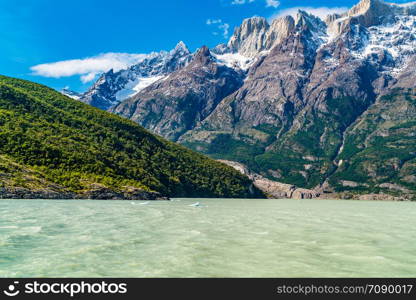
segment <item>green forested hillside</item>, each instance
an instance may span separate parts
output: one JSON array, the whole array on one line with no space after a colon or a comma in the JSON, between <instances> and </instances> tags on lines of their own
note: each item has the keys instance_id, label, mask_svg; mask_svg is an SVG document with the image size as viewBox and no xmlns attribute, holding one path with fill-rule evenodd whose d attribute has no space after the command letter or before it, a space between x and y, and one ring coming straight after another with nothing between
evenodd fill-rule
<instances>
[{"instance_id":1,"label":"green forested hillside","mask_svg":"<svg viewBox=\"0 0 416 300\"><path fill-rule=\"evenodd\" d=\"M252 187L250 180L231 168L153 135L135 123L114 115L99 110L69 98L51 89L31 82L0 76L0 187L27 186L27 173L37 180L32 180L29 186L34 189L34 185L48 183L58 185L68 191L80 193L99 185L119 193L128 188L137 188L146 191L155 191L167 196L212 197L262 197L261 193Z\"/></svg>"},{"instance_id":2,"label":"green forested hillside","mask_svg":"<svg viewBox=\"0 0 416 300\"><path fill-rule=\"evenodd\" d=\"M338 158L340 166L330 180L331 185L335 187L337 191L353 191L381 193L403 194L413 197L416 201L416 89L395 89L391 94L381 97L346 132L344 146Z\"/></svg>"}]
</instances>

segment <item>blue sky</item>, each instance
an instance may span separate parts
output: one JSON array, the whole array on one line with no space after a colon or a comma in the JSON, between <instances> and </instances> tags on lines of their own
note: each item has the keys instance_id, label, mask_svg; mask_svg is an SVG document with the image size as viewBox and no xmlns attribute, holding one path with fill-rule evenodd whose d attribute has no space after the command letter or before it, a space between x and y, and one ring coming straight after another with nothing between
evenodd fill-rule
<instances>
[{"instance_id":1,"label":"blue sky","mask_svg":"<svg viewBox=\"0 0 416 300\"><path fill-rule=\"evenodd\" d=\"M203 45L213 46L227 41L234 29L245 18L256 15L270 18L294 7L322 8L338 9L356 4L358 0L213 0L206 1L198 0L69 0L0 0L0 63L1 69L0 74L22 78L42 83L57 89L67 86L76 91L83 91L91 85L94 74L109 67L115 62L118 67L123 64L127 65L136 59L138 54L171 49L182 39L192 51ZM66 63L59 65L44 65L62 61ZM33 71L32 66L43 65Z\"/></svg>"}]
</instances>

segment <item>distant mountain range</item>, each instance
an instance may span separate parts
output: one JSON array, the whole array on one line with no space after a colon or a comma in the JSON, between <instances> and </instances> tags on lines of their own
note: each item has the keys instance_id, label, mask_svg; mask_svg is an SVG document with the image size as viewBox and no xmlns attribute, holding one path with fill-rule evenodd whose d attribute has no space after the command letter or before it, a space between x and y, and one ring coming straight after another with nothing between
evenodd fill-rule
<instances>
[{"instance_id":1,"label":"distant mountain range","mask_svg":"<svg viewBox=\"0 0 416 300\"><path fill-rule=\"evenodd\" d=\"M355 194L388 194L416 198L416 3L392 4L377 0L363 0L345 13L330 15L324 21L302 10L295 17L287 16L276 19L270 24L262 17L247 18L235 31L229 42L210 49L203 47L192 54L182 42L172 51L151 54L136 65L116 73L111 71L102 75L89 91L82 95L69 95L81 101L131 119L158 134L215 158L243 164L251 171L267 179L312 190L319 194L337 193L343 197L351 197Z\"/></svg>"}]
</instances>

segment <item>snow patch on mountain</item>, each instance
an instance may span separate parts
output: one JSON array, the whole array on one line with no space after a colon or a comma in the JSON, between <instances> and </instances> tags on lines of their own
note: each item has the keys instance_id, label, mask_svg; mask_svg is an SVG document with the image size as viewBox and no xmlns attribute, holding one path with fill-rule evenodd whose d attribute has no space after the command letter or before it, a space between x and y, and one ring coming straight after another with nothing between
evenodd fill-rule
<instances>
[{"instance_id":1,"label":"snow patch on mountain","mask_svg":"<svg viewBox=\"0 0 416 300\"><path fill-rule=\"evenodd\" d=\"M322 66L329 72L337 67L346 58L373 64L378 72L384 73L391 78L398 77L403 70L409 65L409 60L416 55L416 2L401 4L394 4L386 3L380 0L363 0L348 12L329 16L325 21L307 12L299 10L295 18L288 16L276 19L270 25L265 18L255 17L244 20L242 25L236 29L228 44L221 44L211 50L211 54L217 64L237 70L248 71L261 58L270 54L273 48L283 43L289 37L293 36L297 38L302 37L305 41L305 55L312 58L320 51L322 55ZM80 97L82 101L101 108L106 109L134 95L158 81L166 79L174 72L187 66L194 57L183 42L179 42L175 48L168 52L164 51L147 55L143 60L127 69L116 72L110 71L102 75L92 88L86 93ZM305 74L296 74L300 77L305 77ZM339 50L345 52L340 54Z\"/></svg>"},{"instance_id":2,"label":"snow patch on mountain","mask_svg":"<svg viewBox=\"0 0 416 300\"><path fill-rule=\"evenodd\" d=\"M119 91L115 94L117 101L122 101L128 98L132 97L147 87L160 80L164 78L166 78L167 77L162 75L160 76L142 77L138 77L134 80L127 83L124 89L123 89Z\"/></svg>"},{"instance_id":3,"label":"snow patch on mountain","mask_svg":"<svg viewBox=\"0 0 416 300\"><path fill-rule=\"evenodd\" d=\"M393 23L377 26L368 27L368 32L367 39L364 40L365 43L360 51L353 51L352 53L356 58L374 60L379 59L379 56L387 54L387 57L383 60L390 59L392 63L384 63L384 72L388 72L393 77L397 77L405 68L411 57L416 54L416 16L396 16Z\"/></svg>"},{"instance_id":4,"label":"snow patch on mountain","mask_svg":"<svg viewBox=\"0 0 416 300\"><path fill-rule=\"evenodd\" d=\"M239 53L226 53L220 55L212 54L216 59L218 64L220 65L224 65L230 68L236 69L238 68L245 71L249 69L252 66L256 59L247 57Z\"/></svg>"}]
</instances>

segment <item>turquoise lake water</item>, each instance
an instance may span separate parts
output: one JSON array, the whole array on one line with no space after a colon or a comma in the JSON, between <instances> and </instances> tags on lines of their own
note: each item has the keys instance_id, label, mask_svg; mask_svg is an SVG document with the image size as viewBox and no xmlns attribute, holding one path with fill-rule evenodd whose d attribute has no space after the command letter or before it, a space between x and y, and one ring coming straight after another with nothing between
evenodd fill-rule
<instances>
[{"instance_id":1,"label":"turquoise lake water","mask_svg":"<svg viewBox=\"0 0 416 300\"><path fill-rule=\"evenodd\" d=\"M0 277L416 277L416 203L340 201L306 200L244 200L176 199L170 202L96 201L24 200L0 200ZM201 203L200 207L189 206L197 202Z\"/></svg>"}]
</instances>

